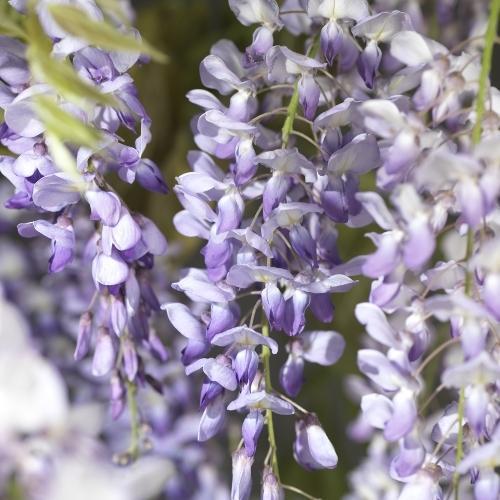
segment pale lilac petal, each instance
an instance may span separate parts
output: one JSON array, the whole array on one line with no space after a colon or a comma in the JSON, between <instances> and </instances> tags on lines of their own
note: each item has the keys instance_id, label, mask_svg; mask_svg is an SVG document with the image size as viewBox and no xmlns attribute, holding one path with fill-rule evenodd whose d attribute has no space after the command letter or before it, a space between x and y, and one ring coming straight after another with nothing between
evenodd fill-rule
<instances>
[{"instance_id":1,"label":"pale lilac petal","mask_svg":"<svg viewBox=\"0 0 500 500\"><path fill-rule=\"evenodd\" d=\"M109 286L120 284L126 281L129 273L129 269L126 263L116 254L109 255L99 254L93 259L92 270L94 280L98 283Z\"/></svg>"},{"instance_id":2,"label":"pale lilac petal","mask_svg":"<svg viewBox=\"0 0 500 500\"><path fill-rule=\"evenodd\" d=\"M234 452L232 458L232 475L231 496L231 500L247 500L250 498L252 486L252 476L251 472L252 466L254 460L253 456L248 456L245 449L241 449Z\"/></svg>"},{"instance_id":3,"label":"pale lilac petal","mask_svg":"<svg viewBox=\"0 0 500 500\"><path fill-rule=\"evenodd\" d=\"M190 309L185 304L179 303L162 304L162 309L166 311L168 317L173 326L185 337L193 340L204 341L206 328L201 322L201 321L192 314Z\"/></svg>"},{"instance_id":4,"label":"pale lilac petal","mask_svg":"<svg viewBox=\"0 0 500 500\"><path fill-rule=\"evenodd\" d=\"M224 400L224 396L220 395L210 402L205 408L200 420L198 432L198 441L203 442L209 440L221 430L225 422L225 416L226 412Z\"/></svg>"},{"instance_id":5,"label":"pale lilac petal","mask_svg":"<svg viewBox=\"0 0 500 500\"><path fill-rule=\"evenodd\" d=\"M325 366L329 366L335 364L343 354L345 346L345 340L340 334L334 331L312 331L308 332L304 332L302 336L303 342L303 356L307 361Z\"/></svg>"},{"instance_id":6,"label":"pale lilac petal","mask_svg":"<svg viewBox=\"0 0 500 500\"><path fill-rule=\"evenodd\" d=\"M101 191L86 191L85 196L91 208L91 220L100 220L105 224L109 226L113 226L117 224L120 216L121 204L117 195L111 192Z\"/></svg>"},{"instance_id":7,"label":"pale lilac petal","mask_svg":"<svg viewBox=\"0 0 500 500\"><path fill-rule=\"evenodd\" d=\"M361 303L356 306L355 313L357 320L366 327L367 333L374 339L388 347L399 347L399 342L396 331L391 326L382 310L377 305L369 303Z\"/></svg>"},{"instance_id":8,"label":"pale lilac petal","mask_svg":"<svg viewBox=\"0 0 500 500\"><path fill-rule=\"evenodd\" d=\"M395 441L407 435L414 427L417 417L417 410L414 393L404 389L397 393L393 400L394 409L393 414L385 426L384 435L385 438L390 441Z\"/></svg>"},{"instance_id":9,"label":"pale lilac petal","mask_svg":"<svg viewBox=\"0 0 500 500\"><path fill-rule=\"evenodd\" d=\"M275 354L278 352L278 344L271 338L265 336L245 326L239 326L218 334L213 337L211 341L212 345L223 346L227 346L233 344L243 347L262 345L268 346L272 353Z\"/></svg>"},{"instance_id":10,"label":"pale lilac petal","mask_svg":"<svg viewBox=\"0 0 500 500\"><path fill-rule=\"evenodd\" d=\"M44 177L35 183L33 190L33 202L39 207L51 212L57 212L69 205L77 203L80 199L80 193L74 182L73 178L69 174L63 173L55 173Z\"/></svg>"},{"instance_id":11,"label":"pale lilac petal","mask_svg":"<svg viewBox=\"0 0 500 500\"><path fill-rule=\"evenodd\" d=\"M106 328L100 328L98 332L92 364L92 375L100 377L106 375L111 371L114 365L116 353L112 338Z\"/></svg>"},{"instance_id":12,"label":"pale lilac petal","mask_svg":"<svg viewBox=\"0 0 500 500\"><path fill-rule=\"evenodd\" d=\"M292 405L278 397L274 396L263 391L258 391L260 392L246 393L242 394L228 405L227 409L232 411L244 408L253 409L261 409L265 410L269 409L274 412L281 415L291 415L295 413Z\"/></svg>"}]
</instances>

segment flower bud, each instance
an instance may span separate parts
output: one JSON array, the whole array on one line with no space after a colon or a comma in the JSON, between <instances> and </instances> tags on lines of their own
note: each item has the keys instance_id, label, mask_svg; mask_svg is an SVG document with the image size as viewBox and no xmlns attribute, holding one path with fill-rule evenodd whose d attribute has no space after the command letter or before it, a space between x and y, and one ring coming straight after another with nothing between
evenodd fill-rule
<instances>
[{"instance_id":1,"label":"flower bud","mask_svg":"<svg viewBox=\"0 0 500 500\"><path fill-rule=\"evenodd\" d=\"M264 418L260 410L251 410L246 417L243 422L242 427L242 434L246 451L249 456L254 456L256 451L257 443L263 427L264 423Z\"/></svg>"},{"instance_id":2,"label":"flower bud","mask_svg":"<svg viewBox=\"0 0 500 500\"><path fill-rule=\"evenodd\" d=\"M299 464L306 469L313 470L326 468L331 469L335 468L338 462L338 458L334 448L320 424L317 418L313 415L307 415L305 419L299 420L296 424L296 439L294 443L294 457Z\"/></svg>"},{"instance_id":3,"label":"flower bud","mask_svg":"<svg viewBox=\"0 0 500 500\"><path fill-rule=\"evenodd\" d=\"M251 470L254 459L253 457L249 457L244 449L240 449L233 453L232 462L232 477L231 500L246 500L250 497L252 484Z\"/></svg>"},{"instance_id":4,"label":"flower bud","mask_svg":"<svg viewBox=\"0 0 500 500\"><path fill-rule=\"evenodd\" d=\"M285 497L283 489L278 481L271 468L266 466L263 472L262 485L261 496L261 500L284 500Z\"/></svg>"},{"instance_id":5,"label":"flower bud","mask_svg":"<svg viewBox=\"0 0 500 500\"><path fill-rule=\"evenodd\" d=\"M74 354L74 359L79 362L88 352L90 344L90 340L92 324L92 313L87 310L80 318L78 332L77 343Z\"/></svg>"}]
</instances>

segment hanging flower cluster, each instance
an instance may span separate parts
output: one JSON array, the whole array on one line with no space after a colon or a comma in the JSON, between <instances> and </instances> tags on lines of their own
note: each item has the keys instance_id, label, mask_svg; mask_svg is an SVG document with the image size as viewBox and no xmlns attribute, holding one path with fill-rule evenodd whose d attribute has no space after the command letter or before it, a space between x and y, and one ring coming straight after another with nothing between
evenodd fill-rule
<instances>
[{"instance_id":1,"label":"hanging flower cluster","mask_svg":"<svg viewBox=\"0 0 500 500\"><path fill-rule=\"evenodd\" d=\"M117 460L124 465L151 447L177 471L157 488L171 498L226 498L204 443L221 432L231 414L240 414L241 440L232 450L232 500L250 499L257 466L262 499L284 499L286 490L313 497L281 479L274 414L284 415L295 432L293 456L305 470L334 469L340 459L316 414L295 401L304 385L308 362L327 367L336 363L346 347L343 335L330 328L336 312L332 294L350 292L360 276L371 284L369 298L355 306L354 314L366 331L356 357L361 375L347 378L348 392L359 400L361 412L347 431L354 441L368 442L367 456L350 476L350 499L454 499L496 500L500 494L500 348L500 92L489 83L500 3L437 0L434 40L428 34L419 2L407 0L259 0L229 0L229 6L241 24L254 27L252 41L242 52L230 39L217 42L199 66L203 89L188 92L188 100L202 110L191 122L196 148L187 155L191 171L179 176L174 191L183 208L172 220L179 234L202 240L201 267L186 268L171 288L184 295L173 301L167 277L153 267L155 257L165 255L168 243L150 219L131 211L110 184L112 176L161 194L168 191L157 166L142 156L150 139L150 121L127 71L147 57L162 58L130 25L130 13L119 1L11 2L21 21L0 20L0 145L0 171L15 188L5 206L39 216L17 226L22 237L45 236L50 242L49 271L62 277L56 298L63 303L39 331L73 331L78 362L92 352L89 372L98 377L110 377L112 418L117 419L127 406L132 439L129 451ZM56 372L30 347L13 340L5 355L7 368L18 352L31 358L60 403L33 432L52 429L57 411L66 418L68 403ZM172 343L175 359L167 361L159 310L184 338ZM349 231L368 237L374 248L368 255L342 245L342 234ZM203 375L199 415L193 412L194 393L182 373ZM100 400L102 385L93 378L74 391ZM118 424L102 432L113 448L124 440ZM0 420L9 435L18 436L24 423ZM0 304L21 332L22 323L2 297ZM121 138L124 132L135 139L132 147ZM277 367L278 351L287 353Z\"/></svg>"},{"instance_id":2,"label":"hanging flower cluster","mask_svg":"<svg viewBox=\"0 0 500 500\"><path fill-rule=\"evenodd\" d=\"M94 291L94 285L87 272L71 266L63 272L46 275L45 242L41 239L24 240L15 237L16 223L22 214L18 211L0 211L0 316L8 328L0 328L0 399L8 403L0 407L0 438L2 445L0 461L0 491L10 499L9 491L21 490L25 498L47 498L58 500L86 498L90 494L99 499L110 498L148 500L153 495L162 495L170 499L196 498L200 495L222 499L227 497L227 487L217 469L221 464L212 455L218 448L204 449L197 441L197 407L193 384L184 375L178 352L178 342L169 342L170 357L166 362L144 357L149 386L142 386L130 408L118 421L114 420L116 401L112 399L109 413L109 385L106 378L92 377L92 359L74 363L73 352L80 317ZM169 285L158 268L153 276L153 286L161 291L159 300L168 300ZM113 467L113 462L124 465L136 450L142 450L141 459L126 469ZM166 322L156 322L158 336L171 340L172 334ZM111 390L120 384L119 370L114 370L111 376ZM79 496L73 485L82 477L87 478ZM0 182L0 193L7 194L11 189L6 182ZM113 453L128 448L128 453Z\"/></svg>"},{"instance_id":3,"label":"hanging flower cluster","mask_svg":"<svg viewBox=\"0 0 500 500\"><path fill-rule=\"evenodd\" d=\"M348 291L354 283L350 276L361 274L374 280L369 301L356 306L356 317L366 328L370 338L358 354L358 367L373 384L362 389L362 415L351 430L354 437L379 439L379 428L387 445L371 454L377 461L384 453L388 491L400 491L399 498L441 498L442 486L456 491L468 488L461 478L470 472L476 499L497 498L499 483L495 470L499 447L498 362L499 277L496 262L500 253L496 228L499 188L497 91L488 87L488 71L499 3L494 4L482 65L479 52L464 45L455 50L419 34L417 12L372 11L366 1L289 0L280 7L274 0L230 0L229 5L242 25L257 25L252 42L242 54L228 39L217 42L200 66L201 83L221 96L205 90L192 90L187 98L203 110L192 123L197 150L188 154L192 172L180 175L175 191L184 209L173 219L180 233L205 240L203 269L189 269L174 287L194 302L206 304L199 315L181 303L164 306L173 325L188 340L182 356L188 373L203 370L199 439L203 441L221 431L227 411L243 412L242 441L233 456L233 499L250 498L251 470L262 429L266 424L270 448L263 465L263 498L282 498L272 413L296 415L295 459L307 469L336 467L338 456L315 416L290 400L301 391L305 361L328 365L337 362L345 342L335 331L307 331L306 311L327 325L333 318L332 293ZM377 251L342 263L337 250L337 225L359 228L374 221L384 232L367 232ZM433 392L435 380L425 380L425 368L437 354L448 347L458 361L446 363L435 392L447 391L446 407L428 421L422 398ZM281 394L271 383L271 363L282 342L290 355L280 371ZM282 29L304 40L293 49L277 43ZM359 192L360 178L374 175L377 190ZM450 325L448 341L442 323Z\"/></svg>"},{"instance_id":4,"label":"hanging flower cluster","mask_svg":"<svg viewBox=\"0 0 500 500\"><path fill-rule=\"evenodd\" d=\"M165 193L167 189L157 165L142 156L150 138L150 119L140 102L132 79L127 72L149 48L141 43L139 35L116 17L92 2L81 2L74 6L53 5L49 2L40 2L30 7L18 2L13 5L25 14L24 26L16 25L21 40L0 36L0 84L3 121L0 130L0 142L9 152L0 157L0 171L14 185L15 193L5 202L8 208L35 212L46 217L19 224L19 235L29 238L42 236L50 240L49 272L60 272L68 266L88 269L94 283L94 292L86 296L87 304L80 319L75 359L82 360L93 347L92 373L99 377L114 373L111 381L113 414L116 419L126 406L126 390L135 391L135 381L147 382L149 378L142 360L141 351L162 360L166 360L166 350L150 325L150 316L161 307L150 283L149 274L156 256L165 254L167 241L151 220L130 210L106 179L113 171L126 183L136 182L149 191ZM108 36L103 40L84 39L90 25L104 30ZM125 131L136 135L133 147L126 145L119 135ZM86 286L81 292L84 296L90 289ZM83 23L84 32L79 32L79 23Z\"/></svg>"}]
</instances>

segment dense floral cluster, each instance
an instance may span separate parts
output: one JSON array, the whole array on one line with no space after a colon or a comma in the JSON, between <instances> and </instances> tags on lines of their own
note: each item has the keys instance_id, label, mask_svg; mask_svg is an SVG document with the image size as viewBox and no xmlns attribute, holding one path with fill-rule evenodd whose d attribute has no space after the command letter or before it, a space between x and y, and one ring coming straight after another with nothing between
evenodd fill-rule
<instances>
[{"instance_id":1,"label":"dense floral cluster","mask_svg":"<svg viewBox=\"0 0 500 500\"><path fill-rule=\"evenodd\" d=\"M282 500L287 490L312 498L295 486L281 482L274 414L289 416L295 430L293 457L307 470L336 468L339 457L316 414L294 401L303 387L306 364L335 365L346 347L342 334L330 329L336 311L331 294L348 292L361 276L372 283L368 299L355 307L355 316L367 333L357 354L360 375L347 378L348 393L359 400L361 412L347 431L352 440L368 443L367 457L351 475L349 499L458 499L495 500L499 497L500 415L500 149L500 93L488 82L500 3L437 0L435 26L428 28L417 0L289 0L229 0L230 9L244 26L254 26L252 41L242 52L230 39L217 42L199 66L203 89L188 92L189 101L202 109L191 124L197 150L188 153L191 171L179 176L174 191L183 208L173 219L180 234L202 240L202 268L186 268L171 288L185 295L176 303L163 272L152 272L154 257L166 254L167 242L151 220L130 211L109 183L110 173L155 192L167 192L158 167L142 156L150 138L150 119L140 103L128 70L150 51L124 17L108 11L99 0L73 1L97 40L86 42L73 6L58 8L45 0L31 6L15 0L10 3L26 16L26 37L0 36L0 144L9 151L0 157L0 170L16 189L5 206L45 214L45 218L17 225L21 237L46 236L51 242L49 272L65 271L49 301L64 302L35 324L39 332L53 329L76 338L75 358L80 361L93 349L92 361L79 363L71 400L103 401L101 382L87 375L110 376L112 418L117 419L127 406L133 444L118 462L125 463L153 447L165 469L158 489L171 498L226 498L213 462L208 464L206 442L221 432L231 414L241 414L241 441L232 449L232 500L248 500L258 464L262 499ZM21 340L6 340L5 373L17 352L32 358L33 377L50 377L46 387L61 387L60 376L25 339L27 330L11 302L31 314L18 290L31 287L36 277L23 277L22 285L3 278L2 307L10 315ZM40 410L41 424L27 422L27 433L54 427L55 420L71 421L68 400L63 388L52 398L60 402L58 415ZM369 237L375 250L366 256L352 248L344 260L341 236L347 230ZM163 309L182 339L172 342L172 359L167 361L165 323L157 312ZM38 342L38 348L63 371L71 366L51 343ZM182 372L203 374L198 416L193 409L194 392ZM112 448L120 447L124 434L118 423L101 431ZM0 421L0 438L26 431L23 421ZM63 457L64 439L46 457ZM119 133L135 134L134 146L126 146ZM282 366L276 367L279 349L287 354ZM16 390L7 384L0 392L11 397ZM17 467L7 460L5 477ZM57 124L74 127L71 134ZM9 445L24 447L13 438Z\"/></svg>"},{"instance_id":2,"label":"dense floral cluster","mask_svg":"<svg viewBox=\"0 0 500 500\"><path fill-rule=\"evenodd\" d=\"M141 419L135 422L130 411L117 420L113 418L114 401L109 412L109 386L107 379L92 376L92 358L74 363L73 353L80 316L95 288L89 273L71 266L63 272L46 275L45 242L40 239L24 240L14 237L20 211L0 212L0 316L8 328L0 327L0 398L2 405L0 412L0 490L5 498L16 498L16 492L22 492L24 498L63 500L81 498L143 500L162 494L168 499L202 498L228 498L227 486L220 481L216 459L197 442L197 408L192 386L184 376L177 342L169 342L171 358L161 362L146 358L148 373L154 380L154 387L144 387L137 393L137 410ZM125 469L113 467L112 461L123 463L137 446L145 455L136 463ZM158 296L161 301L168 300L168 284L158 269L154 274L154 287L164 291ZM156 322L157 332L162 339L173 338L165 322ZM0 186L2 195L11 190L3 181ZM76 491L74 486L85 478L85 487ZM117 371L111 377L111 388L117 382ZM118 453L128 447L130 453Z\"/></svg>"},{"instance_id":3,"label":"dense floral cluster","mask_svg":"<svg viewBox=\"0 0 500 500\"><path fill-rule=\"evenodd\" d=\"M202 250L205 269L190 269L174 287L205 307L198 316L181 303L165 306L171 322L188 340L182 355L188 374L201 369L205 377L201 397L200 440L206 440L221 430L227 410L243 412L242 443L233 456L233 498L249 498L251 489L251 469L261 431L266 423L270 449L264 461L262 498L281 498L272 413L296 415L295 459L307 469L334 468L338 457L315 416L290 400L301 390L305 360L325 365L334 363L343 352L343 338L333 331L305 331L307 310L326 325L333 320L332 293L349 290L354 283L349 276L361 274L374 280L369 301L356 306L356 315L370 337L358 354L358 366L372 384L360 390L362 414L351 430L353 438L379 440L379 428L387 445L374 444L373 459L388 478L386 491L365 498L441 498L441 487L467 491L465 477L470 472L476 499L497 499L499 484L494 468L499 452L498 362L499 276L496 262L500 253L497 230L499 185L498 138L498 91L487 86L490 46L481 64L480 53L466 44L454 50L418 33L419 11L372 11L366 1L289 0L280 7L274 0L230 0L230 7L243 25L257 25L252 42L242 54L228 39L218 42L200 65L201 83L224 97L220 98L203 89L190 92L187 98L204 110L192 124L198 150L188 156L193 171L180 176L175 191L184 208L174 219L179 233L208 241ZM373 221L384 231L366 233L376 247L375 253L341 262L337 249L337 226L364 227ZM270 362L278 349L277 339L286 340L288 359L279 372L283 396L271 384ZM437 389L423 406L423 398L435 389L435 379L426 381L424 368L443 350L449 347ZM300 51L276 43L281 29L306 39ZM428 418L428 408L436 394L447 390L444 408ZM375 191L359 192L361 175L377 177ZM493 8L489 34L491 39L499 9ZM354 480L358 499L367 485ZM441 5L440 16L446 18L446 5ZM450 324L448 340L442 324Z\"/></svg>"},{"instance_id":4,"label":"dense floral cluster","mask_svg":"<svg viewBox=\"0 0 500 500\"><path fill-rule=\"evenodd\" d=\"M0 170L15 188L15 193L5 202L8 208L31 211L47 217L17 225L20 235L27 238L42 236L51 241L49 272L60 272L68 266L90 271L95 286L88 286L90 279L84 280L77 296L76 308L86 299L79 323L75 359L81 360L93 349L92 374L98 377L111 375L111 396L113 416L118 418L126 406L126 392L136 392L136 383L154 383L141 360L144 355L166 360L166 349L150 325L150 317L161 307L150 283L150 272L155 256L164 254L167 247L166 240L151 220L139 214L132 213L106 180L106 175L114 171L126 183L136 182L150 191L165 193L167 189L157 165L141 156L150 139L150 119L139 101L132 79L127 72L141 57L139 52L120 52L106 51L68 33L54 20L48 2L38 2L34 10L30 10L21 2L13 2L15 7L26 13L28 34L38 41L27 47L20 41L5 36L0 38L0 85L3 122L0 128L0 142L9 152L0 157ZM92 21L102 21L106 16L95 2L82 2L80 13ZM66 87L67 74L99 101L73 95ZM43 42L47 42L51 52L46 59L50 64L47 75L36 65L43 62ZM137 135L133 146L127 146L119 136L124 130ZM58 133L71 144L69 148L57 141ZM88 141L84 134L88 131L96 136L96 141ZM58 87L57 73L61 73L62 85ZM73 130L60 129L75 126Z\"/></svg>"}]
</instances>

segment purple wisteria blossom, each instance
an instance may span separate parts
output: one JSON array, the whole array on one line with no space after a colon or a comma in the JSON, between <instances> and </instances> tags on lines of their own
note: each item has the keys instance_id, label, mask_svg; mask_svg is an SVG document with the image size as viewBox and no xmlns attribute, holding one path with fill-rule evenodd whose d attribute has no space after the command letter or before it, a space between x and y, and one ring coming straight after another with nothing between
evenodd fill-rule
<instances>
[{"instance_id":1,"label":"purple wisteria blossom","mask_svg":"<svg viewBox=\"0 0 500 500\"><path fill-rule=\"evenodd\" d=\"M367 443L367 456L349 476L349 499L496 500L500 494L498 470L500 446L500 94L489 79L500 12L500 1L438 0L425 8L416 0L229 0L229 7L240 23L254 31L243 48L226 39L215 43L198 68L203 89L191 90L186 98L200 110L190 124L196 150L188 152L189 171L178 175L173 190L182 208L172 219L179 234L202 242L199 259L167 280L154 266L155 259L167 254L167 241L151 219L131 210L111 185L111 177L161 195L167 192L160 169L144 155L151 138L151 123L128 71L151 51L134 29L107 11L106 2L89 0L64 3L42 2L10 1L19 16L12 36L0 36L0 171L13 187L4 206L32 216L18 220L17 230L28 246L37 244L36 267L43 257L52 275L67 276L55 296L64 304L38 322L46 333L56 325L69 333L77 365L71 375L85 378L88 390L68 395L59 373L68 362L51 366L30 343L27 324L7 296L24 306L14 279L0 281L0 308L15 330L11 340L1 337L0 394L14 411L0 413L0 437L7 436L9 461L25 435L51 435L71 413L71 397L107 397L114 421L125 416L132 430L130 450L115 459L124 465L150 449L177 473L150 491L171 498L252 498L258 482L262 499L284 499L286 490L314 498L280 476L276 422L295 433L289 454L305 470L334 469L344 458L321 423L333 415L316 414L295 401L298 395L311 389L307 380L311 364L328 367L340 360L348 338L355 347L358 373L345 379L347 390L361 410L345 431L351 440ZM360 282L370 289L351 311L366 334L356 343L353 333L334 326L337 293L348 293ZM119 51L105 36L94 43L65 18L75 10L89 26L105 26L129 47ZM230 433L231 452L209 463L207 442L236 422L241 434ZM216 470L220 458L233 466L230 493L220 484ZM97 428L113 446L121 444L120 419L113 428ZM16 384L29 386L37 414L27 411ZM166 350L163 327L171 325L180 335ZM366 236L370 250L361 250L346 235ZM184 375L200 377L199 399ZM62 460L60 443L46 457ZM127 145L120 136L124 130L134 139ZM58 484L46 490L57 500ZM48 357L62 351L50 346ZM103 381L110 393L101 396Z\"/></svg>"},{"instance_id":2,"label":"purple wisteria blossom","mask_svg":"<svg viewBox=\"0 0 500 500\"><path fill-rule=\"evenodd\" d=\"M42 236L49 241L49 273L68 272L78 267L88 270L86 278L94 281L94 293L81 292L87 303L80 320L74 358L80 360L92 355L92 374L98 377L112 377L113 416L117 419L126 407L127 392L135 391L137 383L147 384L150 379L143 361L143 356L166 360L167 352L150 324L153 313L160 311L160 303L151 285L151 270L156 256L164 255L167 249L167 241L151 220L130 210L108 182L107 175L113 171L126 183L136 182L149 191L165 193L167 189L158 167L142 156L150 138L150 119L140 102L133 81L128 72L140 58L140 51L107 51L66 31L52 14L50 2L39 2L36 7L16 3L12 4L26 16L28 30L38 29L38 46L44 43L52 50L36 57L46 57L52 72L64 71L99 102L85 102L85 95L79 100L69 93L66 85L39 70L33 58L31 45L6 37L0 37L0 73L2 122L0 128L0 142L4 153L0 157L0 172L14 185L14 193L4 202L7 208L31 211L35 221L18 224L18 233L27 239ZM90 23L103 21L105 15L96 2L77 2L74 8ZM50 106L51 102L60 109L59 126L51 122L48 115L57 111L42 112L43 104ZM135 135L134 146L127 146L119 136L124 129ZM69 124L75 126L74 139L61 130ZM109 30L130 28L108 25ZM95 135L96 140L85 138L86 134ZM66 57L64 64L57 61L60 57Z\"/></svg>"},{"instance_id":3,"label":"purple wisteria blossom","mask_svg":"<svg viewBox=\"0 0 500 500\"><path fill-rule=\"evenodd\" d=\"M284 413L287 403L296 416L295 459L307 469L336 467L338 456L315 416L289 399L301 391L307 362L329 365L337 361L345 346L341 335L331 330L308 330L309 310L317 321L330 324L335 314L331 294L350 290L359 274L373 280L369 298L355 307L355 315L370 336L358 354L358 368L369 380L358 392L362 413L350 430L354 438L385 442L383 449L372 449L372 457L383 456L387 486L382 489L392 498L441 498L444 492L466 490L459 462L474 448L490 445L498 425L498 357L496 325L499 315L496 219L499 193L497 90L488 86L478 45L473 42L450 48L453 35L446 33L442 43L425 35L422 13L417 2L379 2L327 0L289 1L280 7L274 0L251 2L233 0L229 5L243 25L257 25L251 45L242 53L229 41L218 42L200 66L202 84L224 96L220 99L206 90L191 91L187 98L202 109L192 125L197 150L188 154L192 172L180 175L175 191L184 209L173 219L179 233L204 240L204 269L189 269L173 287L204 306L198 315L180 304L165 306L171 322L188 339L183 356L188 372L201 369L205 377L201 400L200 436L205 439L223 429L226 409L245 412L241 443L233 457L233 498L248 498L251 486L250 475L259 436L266 425L270 446L263 467L280 484L272 412ZM343 262L337 249L340 223L355 231L372 223L368 236L376 249L368 255L352 254ZM447 361L437 388L425 378L426 366L447 346L459 365ZM279 373L284 395L273 389L271 368L272 356L283 342L289 355ZM475 493L495 487L490 467L471 474ZM448 406L430 423L426 414L437 393L447 390ZM280 31L285 29L304 42L302 50L281 44ZM453 429L445 430L440 420L452 416L456 419ZM439 1L438 17L446 20L448 6ZM447 340L443 325L447 323L451 334ZM366 178L373 187L362 190Z\"/></svg>"}]
</instances>

